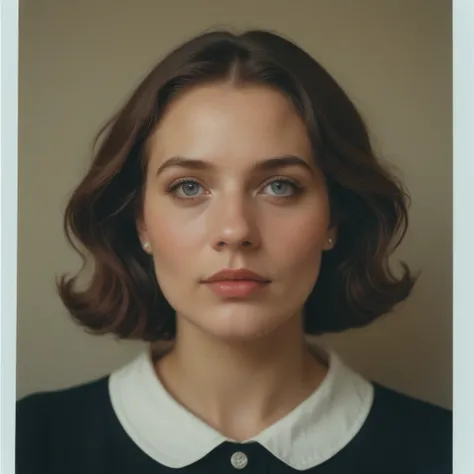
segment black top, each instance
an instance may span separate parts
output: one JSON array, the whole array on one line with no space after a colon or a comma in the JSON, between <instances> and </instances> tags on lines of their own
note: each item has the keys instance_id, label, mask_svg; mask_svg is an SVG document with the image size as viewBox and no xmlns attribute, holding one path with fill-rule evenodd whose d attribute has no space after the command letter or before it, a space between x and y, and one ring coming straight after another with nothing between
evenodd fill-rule
<instances>
[{"instance_id":1,"label":"black top","mask_svg":"<svg viewBox=\"0 0 474 474\"><path fill-rule=\"evenodd\" d=\"M299 472L280 461L258 443L242 444L225 442L195 463L184 468L176 469L165 467L149 457L127 435L116 416L110 400L108 388L108 377L73 388L60 391L30 395L17 403L17 421L16 446L17 474L166 474L190 474L235 473L240 471L229 462L236 450L247 454L248 464L241 469L241 473L276 474L287 474ZM361 429L348 445L326 462L303 472L313 474L452 474L452 412L406 396L374 383L374 401L369 415Z\"/></svg>"}]
</instances>

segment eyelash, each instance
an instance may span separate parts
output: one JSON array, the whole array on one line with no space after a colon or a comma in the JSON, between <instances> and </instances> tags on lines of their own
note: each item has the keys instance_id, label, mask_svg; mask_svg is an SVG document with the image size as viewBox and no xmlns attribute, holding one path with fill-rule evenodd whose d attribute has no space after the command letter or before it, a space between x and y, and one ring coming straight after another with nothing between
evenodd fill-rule
<instances>
[{"instance_id":1,"label":"eyelash","mask_svg":"<svg viewBox=\"0 0 474 474\"><path fill-rule=\"evenodd\" d=\"M175 193L178 188L184 184L194 183L202 187L198 181L194 179L186 178L181 178L176 181L166 188L166 192L170 194L174 195L175 198L183 200L192 200L199 199L200 195L196 196L184 197L178 197ZM303 190L303 186L297 182L293 180L286 177L276 177L271 181L266 183L264 187L266 187L276 182L288 184L292 186L294 191L292 195L286 196L281 196L275 195L272 197L289 198L293 198L300 194Z\"/></svg>"}]
</instances>

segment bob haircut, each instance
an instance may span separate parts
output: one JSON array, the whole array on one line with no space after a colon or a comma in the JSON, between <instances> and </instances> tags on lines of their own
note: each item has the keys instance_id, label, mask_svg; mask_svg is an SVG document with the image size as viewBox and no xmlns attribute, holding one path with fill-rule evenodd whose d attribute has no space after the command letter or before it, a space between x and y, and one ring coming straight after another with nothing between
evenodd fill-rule
<instances>
[{"instance_id":1,"label":"bob haircut","mask_svg":"<svg viewBox=\"0 0 474 474\"><path fill-rule=\"evenodd\" d=\"M65 211L64 226L68 241L81 256L84 264L92 261L94 269L90 280L84 288L78 289L79 273L74 276L62 275L57 282L60 297L74 319L95 334L111 333L123 338L151 341L172 340L176 334L175 312L159 289L152 260L142 249L137 232L137 219L141 218L144 184L147 168L147 145L167 106L181 92L198 85L229 81L237 87L250 84L266 85L279 91L289 98L306 125L317 163L324 174L328 189L333 224L337 226L337 243L332 250L323 254L319 278L305 304L304 331L308 334L320 334L361 327L389 312L409 295L415 280L406 264L401 262L401 274L397 277L389 268L389 258L406 234L408 196L399 182L375 156L364 121L347 95L325 69L304 51L288 40L268 31L252 30L239 35L226 31L206 32L181 45L157 64L141 83L118 113L100 130L95 140L93 161L83 180L73 193Z\"/></svg>"}]
</instances>

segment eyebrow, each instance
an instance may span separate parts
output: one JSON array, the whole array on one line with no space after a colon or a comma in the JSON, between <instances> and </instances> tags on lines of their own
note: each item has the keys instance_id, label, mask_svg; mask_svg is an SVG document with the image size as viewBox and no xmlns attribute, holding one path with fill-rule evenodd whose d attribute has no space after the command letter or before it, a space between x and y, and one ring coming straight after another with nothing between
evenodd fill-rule
<instances>
[{"instance_id":1,"label":"eyebrow","mask_svg":"<svg viewBox=\"0 0 474 474\"><path fill-rule=\"evenodd\" d=\"M297 166L305 169L313 173L311 166L303 159L293 155L283 155L285 156L273 157L253 163L252 170L257 171L268 171L286 167ZM172 157L161 165L158 169L156 174L157 176L166 169L177 167L196 170L211 170L215 168L215 165L208 161L204 160L181 157Z\"/></svg>"}]
</instances>

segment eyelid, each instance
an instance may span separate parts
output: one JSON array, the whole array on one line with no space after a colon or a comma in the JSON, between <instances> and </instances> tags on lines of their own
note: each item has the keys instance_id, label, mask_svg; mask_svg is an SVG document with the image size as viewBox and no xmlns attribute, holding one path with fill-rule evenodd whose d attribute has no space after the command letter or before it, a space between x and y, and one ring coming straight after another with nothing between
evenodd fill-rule
<instances>
[{"instance_id":1,"label":"eyelid","mask_svg":"<svg viewBox=\"0 0 474 474\"><path fill-rule=\"evenodd\" d=\"M194 177L182 177L173 181L168 185L167 185L165 190L170 191L174 188L182 184L184 184L190 182L196 183L203 187L204 187L198 179Z\"/></svg>"},{"instance_id":2,"label":"eyelid","mask_svg":"<svg viewBox=\"0 0 474 474\"><path fill-rule=\"evenodd\" d=\"M290 182L296 186L300 186L299 185L298 181L294 179L287 176L274 176L263 182L267 184L264 184L264 186L266 186L276 181Z\"/></svg>"}]
</instances>

